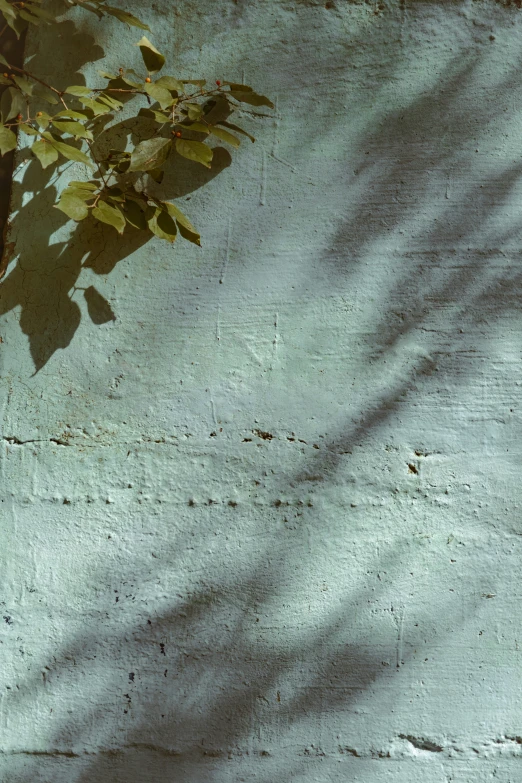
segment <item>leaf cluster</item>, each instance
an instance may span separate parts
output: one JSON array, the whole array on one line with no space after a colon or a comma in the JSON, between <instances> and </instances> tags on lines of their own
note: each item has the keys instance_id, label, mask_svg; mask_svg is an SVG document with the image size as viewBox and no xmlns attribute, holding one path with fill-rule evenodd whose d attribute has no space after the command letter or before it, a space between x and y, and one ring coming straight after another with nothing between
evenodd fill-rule
<instances>
[{"instance_id":1,"label":"leaf cluster","mask_svg":"<svg viewBox=\"0 0 522 783\"><path fill-rule=\"evenodd\" d=\"M56 207L75 222L90 218L112 226L121 234L129 226L173 243L178 234L199 246L200 235L178 207L144 190L141 184L145 175L160 184L167 165L175 154L208 168L212 167L213 149L209 142L214 139L238 149L241 135L255 141L248 132L228 119L234 110L243 105L274 108L272 102L246 85L218 80L210 89L202 79L187 80L160 73L167 61L145 35L137 44L143 64L140 72L120 67L116 72L98 71L104 86L71 85L61 91L29 71L14 66L0 55L0 83L5 86L0 99L0 155L16 149L18 132L32 139L30 151L44 168L70 160L89 169L87 181L73 180L61 193ZM153 129L145 140L125 151L111 150L103 156L96 152L96 142L107 123L114 119L129 100L138 100L142 104L135 115L145 128ZM41 7L41 0L0 0L0 13L18 36L28 24L52 23L56 17ZM64 0L67 6L78 6L102 18L109 15L126 24L148 30L148 26L131 14L106 4L103 0Z\"/></svg>"}]
</instances>

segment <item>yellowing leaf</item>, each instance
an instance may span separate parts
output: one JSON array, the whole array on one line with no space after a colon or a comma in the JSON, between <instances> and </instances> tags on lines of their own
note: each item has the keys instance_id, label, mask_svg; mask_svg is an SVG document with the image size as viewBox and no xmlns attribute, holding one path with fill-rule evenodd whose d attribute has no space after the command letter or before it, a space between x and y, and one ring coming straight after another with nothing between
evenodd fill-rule
<instances>
[{"instance_id":1,"label":"yellowing leaf","mask_svg":"<svg viewBox=\"0 0 522 783\"><path fill-rule=\"evenodd\" d=\"M152 217L148 221L148 225L151 231L157 236L170 242L175 242L177 231L176 223L168 213L158 208Z\"/></svg>"},{"instance_id":2,"label":"yellowing leaf","mask_svg":"<svg viewBox=\"0 0 522 783\"><path fill-rule=\"evenodd\" d=\"M152 44L144 35L137 45L140 49L146 68L149 73L155 73L161 70L165 62L165 58Z\"/></svg>"},{"instance_id":3,"label":"yellowing leaf","mask_svg":"<svg viewBox=\"0 0 522 783\"><path fill-rule=\"evenodd\" d=\"M177 224L179 231L183 238L184 238L201 247L200 235L195 228L177 206L167 201L164 205L172 218L176 219Z\"/></svg>"}]
</instances>

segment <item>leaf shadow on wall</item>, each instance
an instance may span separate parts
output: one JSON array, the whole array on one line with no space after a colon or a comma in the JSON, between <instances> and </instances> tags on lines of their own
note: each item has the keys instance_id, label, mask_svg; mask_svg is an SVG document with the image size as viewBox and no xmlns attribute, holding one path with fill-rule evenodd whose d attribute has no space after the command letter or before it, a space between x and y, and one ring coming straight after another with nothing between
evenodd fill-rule
<instances>
[{"instance_id":1,"label":"leaf shadow on wall","mask_svg":"<svg viewBox=\"0 0 522 783\"><path fill-rule=\"evenodd\" d=\"M377 601L385 588L374 581L375 571L387 571L398 578L407 541L400 539L373 563L372 575L320 624L320 629L295 645L288 642L270 653L253 630L271 622L271 599L278 599L293 568L307 561L302 532L308 525L317 527L317 512L303 508L294 537L280 527L248 581L214 582L208 589L152 620L135 627L137 656L148 634L155 638L156 655L150 655L150 668L122 689L122 713L135 698L145 714L127 733L128 740L116 758L102 749L78 776L80 782L103 783L117 775L130 783L147 779L155 783L175 771L183 783L200 780L202 774L221 779L225 765L245 753L245 742L256 726L262 726L268 740L249 752L270 767L270 738L311 717L342 710L349 713L355 702L379 680L397 675L397 665L385 666L394 647L372 649L350 641L350 629L358 612L370 601ZM305 474L322 473L327 484L339 473L345 477L354 448L365 445L396 413L408 411L412 400L451 379L456 383L468 381L473 367L461 366L470 348L458 327L471 330L509 310L518 311L522 287L522 273L510 264L492 268L490 255L520 232L520 220L497 226L489 219L505 211L521 175L520 165L507 172L491 171L481 183L472 182L456 155L459 128L453 129L447 146L429 148L430 173L415 166L411 148L420 137L442 137L436 130L436 118L453 113L460 89L465 90L474 67L467 65L446 79L449 95L423 97L398 114L390 116L385 130L366 140L377 149L389 150L388 138L399 138L409 152L409 162L388 154L374 162L366 196L376 184L394 197L370 220L367 200L339 227L334 253L323 257L324 264L335 265L335 275L349 276L380 239L393 232L407 229L419 203L432 208L437 219L429 220L416 235L423 247L407 256L408 264L388 290L389 303L376 319L368 343L368 363L381 383L371 400L367 399L358 421L348 422L316 452L308 450L304 467L281 483L281 491L295 487ZM424 637L424 651L472 617L491 574L479 573L469 560L457 617L452 600L437 606L436 631ZM470 184L460 203L434 203L431 188L434 174L443 183L450 172ZM408 358L407 338L417 330L424 332L424 355ZM447 256L435 267L429 267L425 248L447 244ZM431 591L445 592L447 577L435 559ZM436 329L430 338L431 318L441 312L448 322L448 336ZM455 265L452 245L457 241L472 248L464 261ZM404 360L395 378L384 374L384 365L393 356ZM57 746L74 747L75 736L66 729L57 733ZM400 665L412 662L417 641L411 637ZM103 719L103 711L96 707L84 719L85 727ZM460 120L478 127L481 118L471 113ZM340 742L339 755L354 755L353 746ZM338 634L340 642L335 653L324 645ZM277 773L297 774L295 768L281 770L281 757L277 757ZM501 87L509 94L513 86L510 76ZM418 623L428 625L434 618L418 616ZM276 779L273 766L265 781ZM168 655L174 649L174 673ZM79 638L73 650L80 650L83 641ZM133 656L133 641L129 645L129 662ZM211 636L212 646L200 641ZM78 739L89 731L79 729ZM471 214L465 205L474 203ZM163 684L154 690L155 679Z\"/></svg>"},{"instance_id":2,"label":"leaf shadow on wall","mask_svg":"<svg viewBox=\"0 0 522 783\"><path fill-rule=\"evenodd\" d=\"M316 523L315 512L305 509L296 525L273 535L247 580L231 576L205 584L172 602L172 609L158 612L141 604L140 619L130 624L121 620L152 575L146 567L133 573L132 584L125 589L129 602L101 606L96 631L86 629L42 665L46 677L25 681L23 690L6 696L11 710L23 711L24 699L46 698L46 690L59 684L65 670L70 671L77 688L85 693L98 690L97 680L106 683L100 667L107 658L118 662L117 675L110 681L111 709L107 710L103 698L88 699L53 731L48 758L27 759L27 774L11 778L17 783L33 783L59 755L68 769L67 779L79 783L105 783L122 780L126 783L158 783L174 774L183 783L199 783L202 774L209 780L220 779L229 763L247 756L265 766L256 769L270 783L278 771L296 774L294 753L287 762L272 756L274 745L293 732L302 736L326 720L345 720L337 742L325 737L328 746L301 747L302 764L314 756L328 756L330 761L365 753L351 731L357 703L386 682L390 688L401 678L401 668L424 656L457 628L462 617L455 618L453 602L440 598L438 625L428 613L416 615L418 630L412 625L407 630L408 639L398 658L396 626L400 621L400 607L388 606L386 594L394 580L403 576L412 559L404 554L409 542L400 540L372 562L372 569L334 609L329 609L316 628L265 641L273 625L273 603L305 553L303 529ZM379 617L390 634L381 644L354 640L358 616L371 603L374 620ZM470 590L463 598L459 609L469 618L476 608L480 574L470 572ZM278 553L267 569L267 554ZM375 757L386 756L386 749L375 749ZM389 575L383 582L375 579L378 572ZM445 595L442 583L430 585ZM111 583L109 573L97 583ZM116 618L120 632L114 633ZM250 744L253 731L257 738Z\"/></svg>"},{"instance_id":3,"label":"leaf shadow on wall","mask_svg":"<svg viewBox=\"0 0 522 783\"><path fill-rule=\"evenodd\" d=\"M81 310L76 300L84 289L77 285L82 269L87 268L100 275L108 275L119 262L150 241L152 235L127 226L122 237L111 227L89 218L75 226L64 241L51 243L52 236L64 229L65 224L74 225L64 214L54 208L58 195L57 181L61 172L71 165L60 162L43 169L26 149L20 156L19 166L24 168L22 180L13 183L13 223L16 235L16 248L8 244L2 263L9 271L0 282L0 316L20 306L19 325L28 338L36 374L57 351L69 345L81 322ZM84 85L85 81L81 68L87 63L102 59L104 52L91 35L77 29L73 22L67 20L42 29L37 53L30 59L30 68L61 90L72 84ZM210 170L171 151L163 184L150 189L163 199L186 198L216 177L231 164L230 152L217 145ZM101 149L125 149L128 138L136 144L155 128L148 120L133 120L120 122L104 128L93 147ZM116 319L110 304L92 284L83 293L92 322L99 325ZM66 64L63 68L56 68L56 60L50 62L46 52L55 50L58 39L60 56ZM8 258L17 255L15 267L8 267ZM201 139L201 135L187 134L187 138ZM107 115L99 121L103 124L110 121Z\"/></svg>"},{"instance_id":4,"label":"leaf shadow on wall","mask_svg":"<svg viewBox=\"0 0 522 783\"><path fill-rule=\"evenodd\" d=\"M279 604L289 582L311 562L305 544L305 530L321 528L320 511L305 508L295 515L295 530L286 529L274 509L274 534L244 579L239 571L213 580L178 600L173 598L171 608L152 612L123 626L113 621L116 608L100 602L99 609L110 616L106 633L96 622L72 639L42 666L50 687L66 671L73 674L70 689L73 716L63 713L48 745L56 749L75 783L106 783L114 781L159 783L175 775L183 783L200 783L202 778L222 780L231 761L246 753L245 742L259 726L266 733L250 753L268 766L265 782L296 775L294 754L284 770L280 755L270 757L271 741L300 721L346 710L348 729L358 720L349 714L359 698L381 680L391 685L404 665L412 663L416 642L412 635L398 666L395 662L395 637L382 647L354 641L357 616L365 605L384 596L385 588L375 574L385 570L396 583L408 573L402 558L407 542L399 538L392 547L387 541L366 579L322 619L317 630L303 634L292 644L284 633L271 650L262 641L273 625L274 600ZM444 280L425 285L427 258L421 254L392 286L390 303L376 318L375 330L368 340L368 363L378 364L403 348L401 341L416 329L428 329L429 308L462 301L467 321L475 324L481 309L493 313L516 307L522 280L519 272L486 274L490 267L487 254L477 265L475 255L463 269L445 269ZM450 349L434 339L428 355L411 361L392 384L388 377L362 411L358 422L345 422L338 435L327 441L324 453L308 451L303 468L281 481L281 493L300 480L301 473L317 474L321 469L331 484L337 471L345 475L353 447L366 444L369 438L419 390L419 386L436 377L439 383L456 371L450 355L460 350L462 338L452 333ZM335 254L323 258L344 279L370 251L375 239L406 223L418 201L431 202L428 186L412 200L392 201L382 216L389 226L368 220L368 204L339 227ZM423 650L435 645L474 614L485 575L472 569L466 574L467 594L459 597L461 614L457 617L454 604L440 600L434 631L425 634ZM105 692L80 711L72 694L78 684L85 685L84 673L95 669L95 655L105 661L108 647L120 668L109 684L109 711ZM390 166L388 155L371 171L370 182L395 189L407 173L412 183L424 177L415 167ZM428 97L389 121L398 136L411 141L430 107ZM21 694L13 693L11 709L44 688L39 675L25 682ZM48 758L27 756L30 769L23 783L33 783L46 763L57 764L51 752ZM477 228L458 207L451 217L461 236L473 237ZM490 180L502 201L520 173L514 169L512 178L494 175ZM448 587L435 559L433 575L424 604L429 605L433 593ZM157 568L144 564L133 569L133 581L144 583L157 575ZM441 229L432 222L425 244L448 234L447 221ZM355 755L349 734L339 744L338 757ZM487 198L480 201L479 223L483 225L492 208ZM387 150L387 139L376 134L371 141ZM350 525L350 512L339 515L338 526ZM133 663L145 653L147 663L142 672ZM110 582L111 575L97 575L96 586ZM164 554L176 568L176 548ZM116 690L120 698L120 716L113 709ZM419 626L429 625L430 616L418 616ZM339 646L324 644L339 635ZM84 747L96 747L92 754L81 752ZM102 256L109 269L112 254ZM194 530L204 518L195 516ZM50 766L48 780L58 768ZM465 381L467 367L458 376ZM302 764L308 760L303 747ZM505 232L494 241L508 238Z\"/></svg>"},{"instance_id":5,"label":"leaf shadow on wall","mask_svg":"<svg viewBox=\"0 0 522 783\"><path fill-rule=\"evenodd\" d=\"M54 207L58 195L53 180L57 173L53 170L42 172L37 162L31 161L27 166L19 190L34 193L30 203L20 208L15 219L23 227L36 213L38 220L32 220L30 236L19 238L19 259L0 284L0 315L8 312L17 306L21 308L19 326L29 339L31 354L37 373L57 350L68 347L80 323L81 311L75 299L82 287L77 285L82 269L89 268L96 274L107 275L113 270L117 263L128 257L151 239L150 235L128 226L122 237L111 227L88 219L77 225L66 241L50 244L48 240L68 222L66 216ZM182 198L208 183L230 165L231 156L223 147L215 147L212 170L186 160L174 152L169 162L169 171L162 187L163 198ZM96 288L90 285L84 294L90 316L95 324L107 323L115 318L110 304Z\"/></svg>"}]
</instances>

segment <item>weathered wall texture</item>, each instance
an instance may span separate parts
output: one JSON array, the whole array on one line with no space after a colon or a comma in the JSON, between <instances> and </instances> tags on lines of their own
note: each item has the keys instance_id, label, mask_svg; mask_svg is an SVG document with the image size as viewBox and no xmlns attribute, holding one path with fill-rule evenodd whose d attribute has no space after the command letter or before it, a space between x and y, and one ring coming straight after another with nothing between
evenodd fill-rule
<instances>
[{"instance_id":1,"label":"weathered wall texture","mask_svg":"<svg viewBox=\"0 0 522 783\"><path fill-rule=\"evenodd\" d=\"M384 783L513 783L522 779L521 440L522 253L521 114L522 14L493 2L384 2L382 7L349 1L161 2L138 10L155 29L154 41L180 76L243 79L278 101L274 118L241 117L259 141L243 144L230 167L224 151L209 183L188 165L166 185L202 231L205 247L122 241L110 232L73 229L52 206L56 174L45 183L36 166L19 165L13 232L17 255L0 290L2 354L0 713L0 779L8 783L213 783L293 781ZM62 24L59 50L46 33L32 43L32 62L70 84L67 69L95 75L102 52L89 35L95 29L113 67L137 61L136 32L79 15ZM71 167L62 180L84 173ZM92 286L111 303L112 315Z\"/></svg>"}]
</instances>

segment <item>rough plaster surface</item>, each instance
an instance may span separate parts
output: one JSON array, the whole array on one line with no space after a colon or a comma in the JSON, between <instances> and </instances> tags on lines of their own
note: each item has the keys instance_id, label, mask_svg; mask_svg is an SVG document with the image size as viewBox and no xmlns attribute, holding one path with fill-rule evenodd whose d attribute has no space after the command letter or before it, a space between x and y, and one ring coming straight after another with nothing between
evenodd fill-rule
<instances>
[{"instance_id":1,"label":"rough plaster surface","mask_svg":"<svg viewBox=\"0 0 522 783\"><path fill-rule=\"evenodd\" d=\"M274 118L241 117L259 141L243 144L231 167L224 151L209 183L189 167L166 184L202 231L204 248L116 240L110 232L73 230L52 207L56 174L47 181L21 156L12 220L17 255L0 290L2 353L0 713L0 779L9 783L224 783L280 780L373 783L515 783L522 779L521 557L521 251L522 191L520 170L522 15L491 2L330 3L277 1L185 3L136 8L155 29L154 40L181 77L243 78L278 101ZM66 82L67 68L94 75L100 55L88 33L101 29L108 67L132 62L135 31L98 27L79 14L61 26L61 46L51 61L45 32L32 45L31 60ZM73 165L62 180L84 173Z\"/></svg>"}]
</instances>

